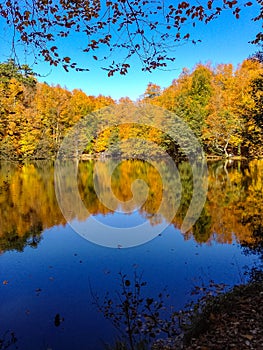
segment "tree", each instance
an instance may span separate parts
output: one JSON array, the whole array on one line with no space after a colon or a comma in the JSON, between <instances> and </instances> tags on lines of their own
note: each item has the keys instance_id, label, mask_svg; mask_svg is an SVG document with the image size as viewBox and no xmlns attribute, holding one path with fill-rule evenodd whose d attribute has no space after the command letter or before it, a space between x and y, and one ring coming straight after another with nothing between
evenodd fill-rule
<instances>
[{"instance_id":1,"label":"tree","mask_svg":"<svg viewBox=\"0 0 263 350\"><path fill-rule=\"evenodd\" d=\"M60 87L59 85L55 86L50 86L47 84L38 84L37 92L35 99L35 107L36 111L35 114L40 123L40 127L42 131L42 135L41 139L44 138L49 144L49 148L51 147L52 151L58 150L60 143L63 138L65 133L65 129L70 126L70 113L69 102L71 97L71 93L67 90Z\"/></svg>"},{"instance_id":2,"label":"tree","mask_svg":"<svg viewBox=\"0 0 263 350\"><path fill-rule=\"evenodd\" d=\"M171 47L186 41L197 43L189 32L189 24L195 26L197 22L208 23L219 16L225 11L230 11L237 20L243 11L249 6L261 5L260 11L253 21L261 21L263 17L263 11L262 0L255 0L254 5L251 1L231 0L208 0L201 3L194 0L173 2L175 1L127 0L108 0L104 2L97 0L90 1L82 0L75 1L63 0L58 1L54 0L20 0L1 0L0 5L0 15L12 29L13 36L12 40L14 53L16 42L22 43L34 49L36 57L41 56L52 65L56 66L60 64L67 71L71 68L80 71L85 69L79 67L76 62L72 62L71 57L60 54L59 42L74 33L87 36L87 45L81 49L96 60L101 59L106 61L104 68L110 77L116 72L125 75L130 67L129 60L132 56L136 56L140 59L143 71L151 71L157 68L164 67L176 58L169 53ZM258 32L252 43L262 43L263 33ZM117 52L118 62L110 61L113 51Z\"/></svg>"},{"instance_id":3,"label":"tree","mask_svg":"<svg viewBox=\"0 0 263 350\"><path fill-rule=\"evenodd\" d=\"M146 101L166 108L171 111L184 120L185 120L195 133L197 137L201 138L202 131L207 113L206 108L211 95L212 72L210 67L199 64L194 69L192 72L184 69L182 73L177 80L174 80L171 86L163 91L163 92L159 97L152 94L151 98L146 99ZM149 84L148 86L145 95L149 96Z\"/></svg>"},{"instance_id":4,"label":"tree","mask_svg":"<svg viewBox=\"0 0 263 350\"><path fill-rule=\"evenodd\" d=\"M21 67L12 60L0 64L0 158L16 159L35 158L39 159L52 157L58 150L65 135L73 125L93 111L116 103L111 97L99 95L98 97L86 95L83 91L75 89L72 92L58 85L54 86L50 86L45 83L38 83L35 75L29 67L25 65Z\"/></svg>"},{"instance_id":5,"label":"tree","mask_svg":"<svg viewBox=\"0 0 263 350\"><path fill-rule=\"evenodd\" d=\"M28 87L30 87L34 88L36 84L36 81L35 74L32 70L28 65L24 65L20 66L15 63L15 60L11 59L10 59L6 62L4 62L0 64L0 82L6 86L8 85L9 81L13 78L14 78L21 83Z\"/></svg>"},{"instance_id":6,"label":"tree","mask_svg":"<svg viewBox=\"0 0 263 350\"><path fill-rule=\"evenodd\" d=\"M178 79L173 80L172 85L155 95L152 93L152 82L147 88L143 102L149 103L155 105L165 108L181 118L188 124L203 144L207 152L211 154L222 155L228 156L230 153L234 155L255 155L260 156L262 152L262 73L263 66L260 60L260 53L254 57L244 60L235 70L232 64L219 64L213 68L209 65L198 64L193 70L184 68ZM177 149L171 150L174 145L169 138L165 138L164 145L169 152L174 155L178 154ZM172 126L176 129L176 123Z\"/></svg>"},{"instance_id":7,"label":"tree","mask_svg":"<svg viewBox=\"0 0 263 350\"><path fill-rule=\"evenodd\" d=\"M207 113L206 108L211 95L211 90L212 73L210 68L202 65L198 65L193 72L190 77L190 84L189 88L185 91L186 93L181 95L181 100L180 107L177 112L188 124L199 138L201 139L202 131Z\"/></svg>"},{"instance_id":8,"label":"tree","mask_svg":"<svg viewBox=\"0 0 263 350\"><path fill-rule=\"evenodd\" d=\"M254 103L253 107L250 111L247 118L246 129L246 136L248 152L250 156L262 156L263 154L263 94L263 74L262 74L252 81L251 86L251 96Z\"/></svg>"},{"instance_id":9,"label":"tree","mask_svg":"<svg viewBox=\"0 0 263 350\"><path fill-rule=\"evenodd\" d=\"M28 119L24 114L29 111L29 107L34 97L36 86L36 80L32 71L28 66L19 67L13 60L8 60L8 61L0 64L0 137L0 155L4 158L17 158L25 151L20 143L21 134L22 135L26 133L28 125Z\"/></svg>"},{"instance_id":10,"label":"tree","mask_svg":"<svg viewBox=\"0 0 263 350\"><path fill-rule=\"evenodd\" d=\"M212 88L213 92L208 105L208 115L206 119L206 126L203 132L203 139L208 151L216 154L228 156L229 152L240 155L245 152L247 154L247 148L245 139L247 138L249 132L248 127L248 122L251 118L253 111L255 105L251 96L251 82L259 76L262 71L262 67L259 62L248 59L243 61L235 71L231 64L221 64L216 67L214 71L213 83Z\"/></svg>"},{"instance_id":11,"label":"tree","mask_svg":"<svg viewBox=\"0 0 263 350\"><path fill-rule=\"evenodd\" d=\"M161 95L161 90L160 86L150 82L151 83L148 83L146 90L144 94L144 98L147 99L151 99L157 97Z\"/></svg>"},{"instance_id":12,"label":"tree","mask_svg":"<svg viewBox=\"0 0 263 350\"><path fill-rule=\"evenodd\" d=\"M251 92L253 100L254 100L255 104L255 106L253 110L254 112L253 119L254 117L255 123L259 126L257 127L263 128L263 74L262 74L252 82L252 92Z\"/></svg>"},{"instance_id":13,"label":"tree","mask_svg":"<svg viewBox=\"0 0 263 350\"><path fill-rule=\"evenodd\" d=\"M213 93L209 102L208 109L208 115L206 119L206 125L204 129L203 136L207 148L209 152L213 152L220 155L228 156L228 147L241 132L241 126L238 114L235 113L236 107L236 81L234 73L234 69L232 64L221 64L216 67L213 82Z\"/></svg>"},{"instance_id":14,"label":"tree","mask_svg":"<svg viewBox=\"0 0 263 350\"><path fill-rule=\"evenodd\" d=\"M226 111L218 111L214 113L210 114L206 121L206 126L203 136L208 150L213 152L219 155L224 155L227 157L229 156L228 149L231 142L240 144L240 137L236 136L241 133L241 127L240 122L236 116L229 111L225 110Z\"/></svg>"}]
</instances>

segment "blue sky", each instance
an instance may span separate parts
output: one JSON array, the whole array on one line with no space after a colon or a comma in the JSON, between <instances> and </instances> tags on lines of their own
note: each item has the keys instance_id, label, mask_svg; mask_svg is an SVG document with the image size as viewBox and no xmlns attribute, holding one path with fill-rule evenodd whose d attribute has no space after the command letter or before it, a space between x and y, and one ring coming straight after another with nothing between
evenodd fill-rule
<instances>
[{"instance_id":1,"label":"blue sky","mask_svg":"<svg viewBox=\"0 0 263 350\"><path fill-rule=\"evenodd\" d=\"M58 84L71 90L75 88L79 88L90 95L109 95L116 99L127 96L134 100L144 93L146 87L149 82L153 82L164 88L169 86L174 78L178 77L183 67L192 68L198 63L204 63L209 62L213 65L221 63L233 63L235 66L257 50L256 46L248 43L260 29L260 22L251 22L251 19L257 12L253 6L241 12L240 20L236 20L230 12L222 14L217 20L211 22L207 25L201 24L191 30L191 33L195 39L200 39L203 41L194 46L191 42L174 48L174 55L176 59L166 71L161 70L157 70L151 73L142 72L139 62L135 58L130 62L132 67L126 76L122 76L117 73L112 77L109 78L106 71L102 70L96 62L86 54L82 54L79 48L83 43L81 38L74 34L67 41L63 41L63 55L72 57L75 56L81 66L85 66L90 68L90 72L76 72L72 70L69 72L64 71L62 67L52 67L47 63L41 62L33 67L34 71L43 75L39 80L48 82L50 84ZM1 61L7 59L9 54L8 47L10 43L7 39L9 33L2 30L0 36ZM24 58L30 63L30 58L21 53L20 60L23 64ZM116 61L119 54L115 53ZM0 26L4 23L0 20Z\"/></svg>"}]
</instances>

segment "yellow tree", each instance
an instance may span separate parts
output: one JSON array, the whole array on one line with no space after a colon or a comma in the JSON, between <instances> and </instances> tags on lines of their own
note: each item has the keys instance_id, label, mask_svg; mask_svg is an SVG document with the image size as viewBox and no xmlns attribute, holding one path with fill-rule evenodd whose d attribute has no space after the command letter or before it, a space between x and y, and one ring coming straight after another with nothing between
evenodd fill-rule
<instances>
[{"instance_id":1,"label":"yellow tree","mask_svg":"<svg viewBox=\"0 0 263 350\"><path fill-rule=\"evenodd\" d=\"M20 157L21 153L20 145L19 144L20 136L23 131L24 120L23 116L25 109L23 102L23 97L25 89L25 86L15 78L11 78L8 83L1 87L3 94L1 98L1 102L2 112L3 117L1 135L2 133L1 151L2 155L10 156L15 157Z\"/></svg>"},{"instance_id":2,"label":"yellow tree","mask_svg":"<svg viewBox=\"0 0 263 350\"><path fill-rule=\"evenodd\" d=\"M214 73L213 84L213 93L208 108L209 113L206 119L206 126L203 132L203 139L209 152L214 152L218 154L224 154L228 156L229 152L236 154L241 155L242 146L244 142L244 131L246 120L245 118L248 112L253 106L253 101L250 94L251 88L251 81L260 73L260 66L256 63L246 59L238 68L235 72L232 64L222 64L217 66Z\"/></svg>"},{"instance_id":3,"label":"yellow tree","mask_svg":"<svg viewBox=\"0 0 263 350\"><path fill-rule=\"evenodd\" d=\"M37 91L35 98L35 112L38 117L41 121L42 135L42 140L46 146L52 150L52 151L56 151L58 148L67 128L71 125L70 118L70 110L69 105L71 94L68 90L61 88L59 85L55 86L50 86L45 83L43 84L38 84ZM41 143L43 147L43 143L41 142Z\"/></svg>"},{"instance_id":4,"label":"yellow tree","mask_svg":"<svg viewBox=\"0 0 263 350\"><path fill-rule=\"evenodd\" d=\"M89 96L84 93L81 89L74 89L72 92L68 107L69 109L70 116L70 120L69 121L70 125L74 125L79 119L86 116L96 108L96 98L93 96Z\"/></svg>"},{"instance_id":5,"label":"yellow tree","mask_svg":"<svg viewBox=\"0 0 263 350\"><path fill-rule=\"evenodd\" d=\"M228 155L228 147L232 140L231 139L234 135L236 136L241 133L241 127L238 118L234 112L233 107L233 102L235 99L235 84L234 69L232 64L220 64L215 68L213 83L213 90L208 109L208 115L206 119L206 124L202 135L209 152Z\"/></svg>"},{"instance_id":6,"label":"yellow tree","mask_svg":"<svg viewBox=\"0 0 263 350\"><path fill-rule=\"evenodd\" d=\"M101 109L101 108L109 106L115 104L115 102L110 96L106 96L100 95L95 98L95 110Z\"/></svg>"},{"instance_id":7,"label":"yellow tree","mask_svg":"<svg viewBox=\"0 0 263 350\"><path fill-rule=\"evenodd\" d=\"M147 86L144 95L144 99L147 100L155 98L161 95L161 90L160 86L154 83L150 82Z\"/></svg>"},{"instance_id":8,"label":"yellow tree","mask_svg":"<svg viewBox=\"0 0 263 350\"><path fill-rule=\"evenodd\" d=\"M260 126L259 119L262 119L262 98L262 92L263 62L252 58L244 61L239 67L236 73L239 82L237 94L237 109L242 113L242 117L244 121L244 127L243 131L244 139L244 150L248 155L259 156L263 154L263 149L262 145L263 141L263 133L262 126Z\"/></svg>"}]
</instances>

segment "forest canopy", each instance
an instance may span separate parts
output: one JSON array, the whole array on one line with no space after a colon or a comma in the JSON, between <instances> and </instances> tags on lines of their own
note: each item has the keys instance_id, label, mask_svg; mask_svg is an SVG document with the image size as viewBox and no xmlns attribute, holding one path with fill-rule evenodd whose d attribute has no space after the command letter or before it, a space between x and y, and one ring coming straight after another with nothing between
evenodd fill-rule
<instances>
[{"instance_id":1,"label":"forest canopy","mask_svg":"<svg viewBox=\"0 0 263 350\"><path fill-rule=\"evenodd\" d=\"M70 54L65 55L61 53L61 48L65 49L65 40L74 33L77 38L84 36L86 44L80 49L87 54L89 58L102 61L102 68L106 70L109 77L116 72L125 75L131 66L131 59L134 55L140 59L142 71L151 71L157 68L166 67L169 62L175 60L175 56L171 53L171 49L185 41L195 43L200 39L193 36L194 28L198 22L208 23L219 17L224 12L228 11L237 19L251 6L256 7L255 16L250 20L261 23L263 18L263 0L248 1L236 0L181 1L143 0L109 0L105 1L95 0L59 0L9 0L0 2L0 15L4 21L12 30L12 48L15 58L17 45L29 47L37 59L41 57L54 66L61 65L65 70L74 69L78 71L86 70L90 67L79 67L78 62L73 62ZM255 44L262 44L263 34L261 30L250 41Z\"/></svg>"},{"instance_id":2,"label":"forest canopy","mask_svg":"<svg viewBox=\"0 0 263 350\"><path fill-rule=\"evenodd\" d=\"M157 84L149 83L142 99L135 103L140 104L150 104L169 111L169 121L163 117L158 121L161 125L168 122L176 130L176 121L178 117L190 127L208 155L226 157L232 156L263 157L263 125L262 121L263 99L263 67L259 54L245 60L236 68L231 64L219 64L214 67L208 64L198 64L192 70L184 69L179 77L173 80L172 85L162 90ZM116 111L122 111L122 105L129 111L129 104L133 103L128 97L115 101L109 96L91 96L78 89L71 91L58 85L50 85L38 82L32 70L26 66L19 67L12 59L0 64L0 159L21 159L32 158L36 159L56 157L63 140L73 125L85 117L89 123L89 114L111 105L117 105ZM102 112L93 115L102 118L107 118L106 122L112 126L99 131L90 120L89 129L93 137L83 150L85 155L91 157L98 157L108 155L121 156L126 153L135 158L141 156L141 152L154 152L154 147L147 150L141 146L146 140L157 145L157 150L162 149L175 158L183 157L180 147L156 125L155 129L146 125L139 126L123 122L123 115L109 115ZM121 141L136 138L138 147L120 147ZM191 143L186 139L186 143L191 149Z\"/></svg>"}]
</instances>

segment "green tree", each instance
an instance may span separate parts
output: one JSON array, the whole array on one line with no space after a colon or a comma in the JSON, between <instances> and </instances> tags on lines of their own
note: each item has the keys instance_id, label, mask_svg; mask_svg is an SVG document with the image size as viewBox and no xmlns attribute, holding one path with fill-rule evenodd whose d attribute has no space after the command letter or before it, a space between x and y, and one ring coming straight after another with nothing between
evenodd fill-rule
<instances>
[{"instance_id":1,"label":"green tree","mask_svg":"<svg viewBox=\"0 0 263 350\"><path fill-rule=\"evenodd\" d=\"M212 72L210 67L199 64L191 73L189 70L184 69L182 73L177 80L174 80L172 86L165 90L156 103L174 112L178 116L187 122L196 135L201 139L202 132L207 114L207 107L212 91Z\"/></svg>"},{"instance_id":2,"label":"green tree","mask_svg":"<svg viewBox=\"0 0 263 350\"><path fill-rule=\"evenodd\" d=\"M0 156L7 158L17 158L21 157L24 151L20 143L21 135L24 135L28 131L27 128L28 121L26 114L29 110L31 104L36 90L36 81L34 74L28 66L18 67L12 59L8 61L0 64L0 131L1 138L0 141Z\"/></svg>"},{"instance_id":3,"label":"green tree","mask_svg":"<svg viewBox=\"0 0 263 350\"><path fill-rule=\"evenodd\" d=\"M185 120L199 138L201 139L202 131L207 113L207 105L209 101L211 94L212 89L211 87L212 77L212 73L208 66L198 65L195 69L191 76L191 82L190 89L186 93L186 94L181 96L181 104L177 113Z\"/></svg>"},{"instance_id":4,"label":"green tree","mask_svg":"<svg viewBox=\"0 0 263 350\"><path fill-rule=\"evenodd\" d=\"M16 64L14 59L9 59L8 61L1 63L0 64L0 83L5 84L3 85L8 86L9 83L12 78L14 78L18 81L24 85L28 87L35 87L36 83L36 80L35 75L36 75L28 65L24 65L20 66Z\"/></svg>"}]
</instances>

